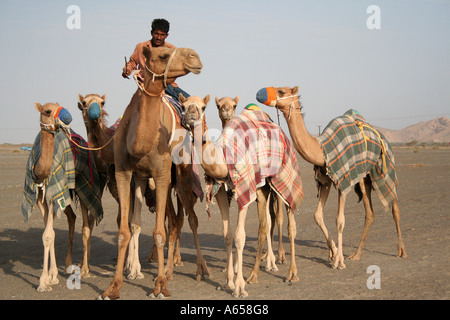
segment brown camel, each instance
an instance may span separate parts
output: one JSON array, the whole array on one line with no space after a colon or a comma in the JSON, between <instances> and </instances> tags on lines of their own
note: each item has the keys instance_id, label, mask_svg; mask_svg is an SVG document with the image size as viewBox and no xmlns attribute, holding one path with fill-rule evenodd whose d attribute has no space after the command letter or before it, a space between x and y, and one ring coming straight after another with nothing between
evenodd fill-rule
<instances>
[{"instance_id":1,"label":"brown camel","mask_svg":"<svg viewBox=\"0 0 450 320\"><path fill-rule=\"evenodd\" d=\"M181 94L179 98L184 107L188 124L193 131L194 141L194 147L197 153L201 155L201 163L206 175L220 181L225 181L229 176L229 172L222 149L212 144L207 135L207 129L204 111L209 100L209 94L204 99L191 96L185 99ZM234 281L232 250L232 242L233 238L230 226L228 205L228 201L225 192L218 192L216 198L222 215L223 227L223 231L226 247L227 257L226 278L226 282L223 287L233 290L233 296L238 297L246 297L245 284L242 269L243 248L245 244L245 219L248 209L248 205L243 206L238 213L238 221L234 239L237 250L237 271L236 280ZM268 201L271 192L271 188L267 182L256 189L256 198L258 202L258 214L260 222L258 237L258 247L256 261L255 265L249 278L256 282L264 244L266 238L270 239L270 222L268 206ZM293 211L289 211L289 236L293 244L296 231L293 215ZM268 269L276 269L275 260L272 250L271 241L268 241ZM298 281L293 250L292 257L290 272L287 281ZM203 137L203 139L196 139L196 137ZM292 244L291 249L295 248Z\"/></svg>"},{"instance_id":2,"label":"brown camel","mask_svg":"<svg viewBox=\"0 0 450 320\"><path fill-rule=\"evenodd\" d=\"M143 88L136 91L131 100L116 131L114 138L114 159L116 171L116 178L121 206L121 220L118 237L118 258L115 275L109 288L100 297L115 299L120 297L119 293L123 283L122 276L126 251L130 238L130 231L127 224L129 213L130 184L133 173L135 173L135 183L137 187L143 189L149 178L153 178L155 184L156 204L156 221L153 233L153 238L157 247L158 265L158 274L151 296L169 297L171 292L167 289L168 279L164 265L164 246L166 237L164 225L166 210L169 214L169 238L176 238L176 218L170 207L172 201L167 201L171 179L171 165L170 142L174 130L175 124L171 111L163 105L162 96L165 85L173 83L177 77L183 76L191 72L198 74L202 67L198 54L192 49L182 48L172 49L160 47L151 49L144 48L143 53L146 57L146 62ZM173 267L173 248L169 243L167 267L169 274Z\"/></svg>"},{"instance_id":3,"label":"brown camel","mask_svg":"<svg viewBox=\"0 0 450 320\"><path fill-rule=\"evenodd\" d=\"M101 151L96 150L99 156L96 159L103 168L108 167L108 187L112 194L118 202L117 186L115 181L113 161L114 159L112 139L116 128L108 128L105 121L108 114L104 111L105 99L105 95L89 94L84 97L79 94L79 101L78 106L82 113L88 135L90 146ZM193 184L192 165L189 160L185 163L173 164L176 178L170 186L176 191L177 201L177 234L176 245L174 253L174 265L179 266L184 265L181 259L180 246L180 239L185 213L188 217L189 224L193 233L197 251L197 267L196 276L199 281L203 277L210 277L210 271L202 254L197 232L198 226L198 221L194 208L198 196L192 192L193 188ZM128 279L141 279L145 276L140 272L141 268L139 257L138 247L141 228L141 215L140 208L143 206L141 202L137 203L132 200L131 206L135 208L130 222L131 232L131 236L128 254L125 269ZM182 144L188 134L181 124L181 119L179 119L176 124L177 135L180 139L173 142L171 146L171 152L175 144ZM145 198L153 197L152 193L149 189L154 188L153 178L151 180L144 193ZM155 244L150 253L149 261L157 260L157 252ZM132 191L132 199L136 193ZM143 195L139 195L138 199L142 199ZM118 224L120 220L120 212L119 210ZM152 203L151 199L147 204ZM170 197L168 201L173 201Z\"/></svg>"},{"instance_id":4,"label":"brown camel","mask_svg":"<svg viewBox=\"0 0 450 320\"><path fill-rule=\"evenodd\" d=\"M88 262L89 258L90 238L95 220L99 221L102 214L101 204L99 200L99 191L94 195L98 211L93 212L92 207L87 201L92 200L85 197L78 188L78 181L76 177L79 173L80 166L76 163L78 156L75 157L75 164L69 162L74 159L69 141L61 128L61 123L58 115L65 109L54 103L41 104L35 103L36 108L40 113L40 124L41 130L27 164L28 171L25 182L25 188L26 192L22 209L26 215L31 213L34 203L38 206L43 216L45 228L43 235L44 253L44 261L38 292L52 291L51 285L59 283L54 248L55 233L53 229L53 222L56 214L62 211L66 214L69 226L69 244L65 262L66 271L72 264L72 259L71 255L76 217L71 204L72 195L68 192L70 188L78 199L81 207L83 222L82 230L83 248L83 257L80 266L80 276L86 278L90 276ZM95 190L95 183L98 183L98 177L94 165L91 171L93 182L91 190ZM30 197L36 196L35 202ZM31 182L27 179L29 175ZM62 189L68 191L58 191ZM56 165L54 161L58 161Z\"/></svg>"},{"instance_id":5,"label":"brown camel","mask_svg":"<svg viewBox=\"0 0 450 320\"><path fill-rule=\"evenodd\" d=\"M108 127L106 120L108 114L104 109L106 99L106 95L90 94L83 96L79 94L78 108L81 110L87 133L89 147L92 151L100 177L100 189L102 193L106 184L110 192L119 205L119 209L117 217L117 225L120 226L120 206L119 199L115 177L113 148L114 146L113 138L116 124L112 127ZM141 279L144 277L141 271L141 266L139 261L138 246L138 240L141 229L140 222L140 214L132 214L130 218L131 237L125 269L128 280L137 279ZM130 206L133 212L141 209L143 196L139 195L135 198L136 190L131 190Z\"/></svg>"},{"instance_id":6,"label":"brown camel","mask_svg":"<svg viewBox=\"0 0 450 320\"><path fill-rule=\"evenodd\" d=\"M319 201L315 216L315 220L324 234L328 245L330 258L335 259L333 267L341 269L345 268L342 244L343 246L342 236L345 223L344 210L346 195L343 189L343 182L337 185L331 176L331 165L329 159L331 153L325 151L323 142L319 143L324 137L325 132L317 139L311 136L307 131L304 124L298 93L298 87L281 87L277 88L270 87L259 90L257 94L257 100L269 106L279 108L286 119L295 148L307 162L314 164L319 191ZM372 186L379 192L379 188L375 183L372 171L368 168L357 177L355 184L355 190L363 200L365 211L365 222L361 241L357 249L349 258L353 260L359 260L361 255L366 238L374 219L374 214L371 199ZM332 184L338 187L338 210L336 222L338 234L338 248L329 235L323 220L323 211ZM383 203L392 205L392 212L396 227L398 238L398 257L408 257L402 240L399 222L400 214L396 194L396 180L393 155L390 155L393 175L393 187L389 194L391 198L387 201L378 193ZM367 149L367 136L372 132L377 135L374 140L383 146L382 150L377 156L385 162L389 155L390 149L384 147L388 143L374 129L362 122L358 122L346 113L344 119L348 126L356 123L360 129L357 129L361 144ZM345 135L346 139L351 139L350 135ZM388 179L386 169L384 179ZM344 148L349 149L349 145ZM367 158L368 150L365 154ZM331 125L333 120L327 127Z\"/></svg>"},{"instance_id":7,"label":"brown camel","mask_svg":"<svg viewBox=\"0 0 450 320\"><path fill-rule=\"evenodd\" d=\"M272 196L270 199L270 207L269 205L272 220L271 221L271 238L272 240L276 223L278 226L279 241L278 248L278 256L276 263L282 264L286 262L285 251L282 242L282 235L283 215L282 211L283 201L281 197L271 190ZM222 123L222 131L225 126L235 115L235 111L239 100L239 95L234 98L229 97L215 98L215 102L217 107L220 119ZM215 198L219 197L225 199L226 193L224 184L222 184L215 197ZM257 272L256 269L247 280L247 283L257 283ZM267 258L268 251L262 256L263 260ZM225 210L225 208L218 207L222 210ZM276 265L273 269L277 270ZM224 203L222 199L220 203Z\"/></svg>"}]
</instances>

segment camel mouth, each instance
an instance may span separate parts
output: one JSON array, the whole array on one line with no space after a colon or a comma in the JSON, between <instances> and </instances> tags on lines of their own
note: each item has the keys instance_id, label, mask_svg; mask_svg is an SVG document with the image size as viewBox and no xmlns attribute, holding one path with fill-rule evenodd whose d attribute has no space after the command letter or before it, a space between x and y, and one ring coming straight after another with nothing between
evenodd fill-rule
<instances>
[{"instance_id":1,"label":"camel mouth","mask_svg":"<svg viewBox=\"0 0 450 320\"><path fill-rule=\"evenodd\" d=\"M201 65L199 66L191 66L186 64L185 67L186 70L195 74L200 74L201 70L202 70L202 66Z\"/></svg>"}]
</instances>

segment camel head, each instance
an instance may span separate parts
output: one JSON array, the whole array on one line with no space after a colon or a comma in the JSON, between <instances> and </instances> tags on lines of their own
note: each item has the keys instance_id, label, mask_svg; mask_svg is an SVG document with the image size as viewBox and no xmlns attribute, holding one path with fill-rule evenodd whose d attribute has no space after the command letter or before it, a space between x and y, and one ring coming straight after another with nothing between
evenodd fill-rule
<instances>
[{"instance_id":1,"label":"camel head","mask_svg":"<svg viewBox=\"0 0 450 320\"><path fill-rule=\"evenodd\" d=\"M180 92L179 97L179 101L180 101L184 111L184 116L185 122L191 131L194 129L194 125L196 121L201 121L204 117L204 113L206 106L210 99L209 93L205 98L201 98L196 96L192 96L185 98Z\"/></svg>"},{"instance_id":2,"label":"camel head","mask_svg":"<svg viewBox=\"0 0 450 320\"><path fill-rule=\"evenodd\" d=\"M103 117L107 115L103 108L105 103L106 95L101 96L97 94L89 94L84 97L79 93L78 98L79 98L78 107L81 110L84 122L87 124L93 121L102 121Z\"/></svg>"},{"instance_id":3,"label":"camel head","mask_svg":"<svg viewBox=\"0 0 450 320\"><path fill-rule=\"evenodd\" d=\"M177 77L183 76L191 72L198 75L201 72L202 66L199 56L194 50L186 48L177 48L173 49L165 47L159 47L153 48L143 47L143 53L146 58L146 70L151 73L147 77L153 78L164 76L167 84L173 83Z\"/></svg>"},{"instance_id":4,"label":"camel head","mask_svg":"<svg viewBox=\"0 0 450 320\"><path fill-rule=\"evenodd\" d=\"M292 103L294 99L298 101L298 85L292 88L288 87L268 87L261 89L257 92L256 97L257 101L264 104L268 106L275 107L283 109L283 108L288 106Z\"/></svg>"},{"instance_id":5,"label":"camel head","mask_svg":"<svg viewBox=\"0 0 450 320\"><path fill-rule=\"evenodd\" d=\"M234 117L235 110L238 102L239 102L239 96L237 96L233 99L229 97L224 97L220 99L217 96L215 99L216 105L218 109L219 113L219 118L222 120L223 124L224 124Z\"/></svg>"},{"instance_id":6,"label":"camel head","mask_svg":"<svg viewBox=\"0 0 450 320\"><path fill-rule=\"evenodd\" d=\"M57 103L47 103L43 105L39 103L35 103L36 110L40 112L40 122L41 130L50 131L54 131L61 127L61 125L68 125L71 123L72 119L71 115L68 110L62 107Z\"/></svg>"}]
</instances>

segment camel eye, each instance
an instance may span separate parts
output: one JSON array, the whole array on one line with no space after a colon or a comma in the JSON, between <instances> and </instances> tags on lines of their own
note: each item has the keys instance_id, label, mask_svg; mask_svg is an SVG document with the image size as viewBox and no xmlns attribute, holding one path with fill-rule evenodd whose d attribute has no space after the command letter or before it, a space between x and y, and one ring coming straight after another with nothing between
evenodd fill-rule
<instances>
[{"instance_id":1,"label":"camel eye","mask_svg":"<svg viewBox=\"0 0 450 320\"><path fill-rule=\"evenodd\" d=\"M168 58L170 55L168 54L163 54L159 56L160 58L160 59L164 60Z\"/></svg>"},{"instance_id":2,"label":"camel eye","mask_svg":"<svg viewBox=\"0 0 450 320\"><path fill-rule=\"evenodd\" d=\"M47 109L43 112L48 116L50 116L52 111L53 110Z\"/></svg>"}]
</instances>

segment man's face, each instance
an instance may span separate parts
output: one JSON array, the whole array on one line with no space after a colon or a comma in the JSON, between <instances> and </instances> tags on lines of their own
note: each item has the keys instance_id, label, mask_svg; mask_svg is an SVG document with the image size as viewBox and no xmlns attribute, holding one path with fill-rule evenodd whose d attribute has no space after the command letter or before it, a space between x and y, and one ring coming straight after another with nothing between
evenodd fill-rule
<instances>
[{"instance_id":1,"label":"man's face","mask_svg":"<svg viewBox=\"0 0 450 320\"><path fill-rule=\"evenodd\" d=\"M152 42L153 46L157 47L161 46L165 43L165 39L168 37L168 33L166 33L160 30L156 30L151 33L152 35Z\"/></svg>"}]
</instances>

